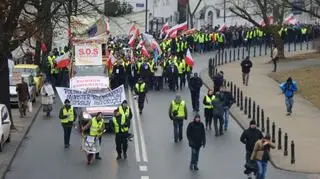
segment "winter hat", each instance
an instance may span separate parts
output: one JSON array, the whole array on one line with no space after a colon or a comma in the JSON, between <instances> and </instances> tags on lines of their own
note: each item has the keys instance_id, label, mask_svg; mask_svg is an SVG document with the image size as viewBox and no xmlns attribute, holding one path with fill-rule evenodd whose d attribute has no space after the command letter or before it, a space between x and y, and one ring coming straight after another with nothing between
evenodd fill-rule
<instances>
[{"instance_id":1,"label":"winter hat","mask_svg":"<svg viewBox=\"0 0 320 179\"><path fill-rule=\"evenodd\" d=\"M250 125L256 125L256 121L255 120L251 120L250 123Z\"/></svg>"},{"instance_id":2,"label":"winter hat","mask_svg":"<svg viewBox=\"0 0 320 179\"><path fill-rule=\"evenodd\" d=\"M197 113L194 117L194 119L199 118L200 118L200 115L198 114Z\"/></svg>"}]
</instances>

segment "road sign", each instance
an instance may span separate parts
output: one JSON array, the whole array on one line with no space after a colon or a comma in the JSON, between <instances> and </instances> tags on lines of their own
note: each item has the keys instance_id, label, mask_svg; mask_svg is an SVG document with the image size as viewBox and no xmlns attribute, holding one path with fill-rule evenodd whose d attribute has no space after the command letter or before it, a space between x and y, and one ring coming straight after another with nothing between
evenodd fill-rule
<instances>
[{"instance_id":1,"label":"road sign","mask_svg":"<svg viewBox=\"0 0 320 179\"><path fill-rule=\"evenodd\" d=\"M139 8L143 8L144 7L144 3L136 3L136 7Z\"/></svg>"}]
</instances>

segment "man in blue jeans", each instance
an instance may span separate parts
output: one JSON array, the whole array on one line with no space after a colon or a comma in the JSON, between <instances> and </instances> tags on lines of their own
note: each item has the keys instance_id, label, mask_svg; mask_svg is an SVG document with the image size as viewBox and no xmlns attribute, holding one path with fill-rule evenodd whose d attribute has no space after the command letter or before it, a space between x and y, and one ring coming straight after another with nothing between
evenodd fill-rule
<instances>
[{"instance_id":1,"label":"man in blue jeans","mask_svg":"<svg viewBox=\"0 0 320 179\"><path fill-rule=\"evenodd\" d=\"M190 122L187 128L187 136L189 143L190 148L191 146L191 155L190 170L195 170L195 171L199 170L198 165L199 153L201 146L205 147L206 141L206 139L204 125L201 121L200 119L200 115L197 114L194 118L192 122Z\"/></svg>"},{"instance_id":2,"label":"man in blue jeans","mask_svg":"<svg viewBox=\"0 0 320 179\"><path fill-rule=\"evenodd\" d=\"M289 77L286 82L281 83L280 88L285 96L285 102L287 110L287 116L288 116L292 114L292 110L294 102L293 98L294 94L297 90L297 85L295 81L293 81L291 77Z\"/></svg>"},{"instance_id":3,"label":"man in blue jeans","mask_svg":"<svg viewBox=\"0 0 320 179\"><path fill-rule=\"evenodd\" d=\"M229 109L230 109L232 105L235 101L233 97L231 92L227 89L229 88L222 87L224 88L221 88L221 92L223 97L224 107L224 112L223 116L224 120L224 129L226 132L228 128L229 114Z\"/></svg>"}]
</instances>

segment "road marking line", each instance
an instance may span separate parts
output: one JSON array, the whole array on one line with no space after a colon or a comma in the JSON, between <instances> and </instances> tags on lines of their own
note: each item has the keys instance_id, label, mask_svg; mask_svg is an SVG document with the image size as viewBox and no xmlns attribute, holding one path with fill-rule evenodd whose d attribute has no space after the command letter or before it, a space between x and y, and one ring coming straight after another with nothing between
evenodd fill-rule
<instances>
[{"instance_id":1,"label":"road marking line","mask_svg":"<svg viewBox=\"0 0 320 179\"><path fill-rule=\"evenodd\" d=\"M149 179L149 176L141 176L141 179Z\"/></svg>"},{"instance_id":2,"label":"road marking line","mask_svg":"<svg viewBox=\"0 0 320 179\"><path fill-rule=\"evenodd\" d=\"M141 145L142 157L144 162L148 162L148 160L146 148L144 136L144 134L141 123L141 119L139 114L136 114L137 118L138 129L140 133L140 139ZM136 101L134 102L135 106L134 104L135 110L136 112L140 110L138 110L138 105Z\"/></svg>"},{"instance_id":3,"label":"road marking line","mask_svg":"<svg viewBox=\"0 0 320 179\"><path fill-rule=\"evenodd\" d=\"M141 165L140 167L139 165L140 171L146 172L147 170L147 166L143 165Z\"/></svg>"},{"instance_id":4,"label":"road marking line","mask_svg":"<svg viewBox=\"0 0 320 179\"><path fill-rule=\"evenodd\" d=\"M139 162L141 161L140 152L138 137L137 138L138 134L136 124L136 120L133 118L135 118L133 114L132 127L134 135L133 140L134 138L135 153L136 157L136 161ZM132 101L133 97L132 99L132 94L130 90L128 90L129 92L129 98L128 98L130 106L134 107L132 106L134 106Z\"/></svg>"}]
</instances>

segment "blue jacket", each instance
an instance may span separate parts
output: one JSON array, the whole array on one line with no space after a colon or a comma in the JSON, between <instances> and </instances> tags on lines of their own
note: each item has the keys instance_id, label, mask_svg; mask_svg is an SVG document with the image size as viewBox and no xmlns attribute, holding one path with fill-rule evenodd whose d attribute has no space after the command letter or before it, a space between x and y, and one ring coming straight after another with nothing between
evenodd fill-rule
<instances>
[{"instance_id":1,"label":"blue jacket","mask_svg":"<svg viewBox=\"0 0 320 179\"><path fill-rule=\"evenodd\" d=\"M287 98L288 97L292 97L294 96L294 92L298 91L297 90L297 83L294 81L292 81L292 84L288 85L287 82L284 82L280 84L280 88Z\"/></svg>"}]
</instances>

